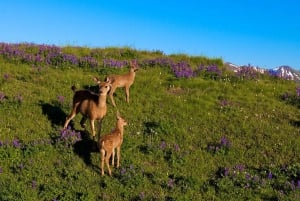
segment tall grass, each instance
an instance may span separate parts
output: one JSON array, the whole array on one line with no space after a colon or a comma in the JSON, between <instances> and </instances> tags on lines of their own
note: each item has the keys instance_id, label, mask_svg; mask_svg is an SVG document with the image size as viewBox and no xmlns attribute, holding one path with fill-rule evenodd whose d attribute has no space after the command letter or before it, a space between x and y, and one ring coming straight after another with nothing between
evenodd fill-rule
<instances>
[{"instance_id":1,"label":"tall grass","mask_svg":"<svg viewBox=\"0 0 300 201\"><path fill-rule=\"evenodd\" d=\"M253 77L242 76L224 71L220 60L205 58L196 59L185 55L166 55L158 51L149 52L123 48L90 49L85 47L63 47L60 54L50 55L42 51L44 57L38 57L40 49L58 48L31 44L1 44L7 48L20 47L25 53L12 54L8 48L0 55L0 200L298 200L300 196L300 177L299 96L296 82L265 76L257 75ZM126 63L132 59L137 59L141 67L131 88L131 99L128 105L124 99L124 91L120 89L116 91L115 101L121 114L129 123L124 132L120 169L113 168L113 177L100 177L100 155L96 147L96 142L91 140L89 125L85 131L80 126L80 115L76 116L68 130L62 130L65 118L70 111L73 93L70 88L74 84L79 88L93 89L93 75L103 79L109 73L123 73L128 70ZM108 102L108 112L103 121L102 134L108 133L114 128L116 109ZM185 68L181 68L178 75L173 69L173 65L189 67L194 71L190 76L178 76ZM87 59L85 65L62 59L65 55L78 61L83 58ZM217 66L221 74L211 71L210 65ZM194 73L200 65L205 66L200 73ZM116 66L106 64L107 59L111 59ZM45 58L38 62L34 57Z\"/></svg>"}]
</instances>

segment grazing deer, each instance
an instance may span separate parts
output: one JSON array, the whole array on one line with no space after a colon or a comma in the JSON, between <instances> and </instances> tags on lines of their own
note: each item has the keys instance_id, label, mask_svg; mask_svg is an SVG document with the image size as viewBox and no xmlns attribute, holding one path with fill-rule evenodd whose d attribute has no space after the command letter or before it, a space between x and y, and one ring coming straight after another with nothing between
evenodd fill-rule
<instances>
[{"instance_id":1,"label":"grazing deer","mask_svg":"<svg viewBox=\"0 0 300 201\"><path fill-rule=\"evenodd\" d=\"M109 92L109 96L112 103L115 108L116 106L113 96L114 93L117 88L125 88L126 98L126 102L129 103L129 90L131 86L134 82L135 77L135 73L138 69L138 67L137 62L134 62L130 61L130 70L127 74L119 75L110 75L105 78L105 81L110 80L112 85L111 91Z\"/></svg>"},{"instance_id":2,"label":"grazing deer","mask_svg":"<svg viewBox=\"0 0 300 201\"><path fill-rule=\"evenodd\" d=\"M84 127L85 120L88 118L90 119L90 124L92 132L93 139L95 139L95 128L94 124L95 120L99 120L99 128L98 133L100 136L102 120L105 115L106 115L107 111L106 99L111 87L110 81L105 82L101 82L98 78L94 77L94 81L99 85L99 94L94 93L88 90L80 90L76 91L75 87L71 87L74 92L73 101L73 106L72 110L70 114L66 119L64 126L64 129L66 129L70 121L80 112L83 116L82 120L80 122L81 126Z\"/></svg>"},{"instance_id":3,"label":"grazing deer","mask_svg":"<svg viewBox=\"0 0 300 201\"><path fill-rule=\"evenodd\" d=\"M112 166L114 166L114 161L115 149L117 149L117 169L120 165L120 151L123 140L123 127L127 125L127 123L125 119L123 119L117 112L117 121L115 130L113 131L109 134L107 134L100 138L99 143L99 147L101 158L101 175L104 176L104 161L105 161L110 177L111 175L111 170L109 164L110 157L112 156Z\"/></svg>"}]
</instances>

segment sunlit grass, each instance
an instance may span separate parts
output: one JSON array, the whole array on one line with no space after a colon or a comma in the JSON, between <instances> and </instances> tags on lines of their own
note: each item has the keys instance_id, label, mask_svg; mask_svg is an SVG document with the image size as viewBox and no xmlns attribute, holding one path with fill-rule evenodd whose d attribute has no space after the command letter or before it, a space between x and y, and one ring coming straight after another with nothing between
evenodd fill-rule
<instances>
[{"instance_id":1,"label":"sunlit grass","mask_svg":"<svg viewBox=\"0 0 300 201\"><path fill-rule=\"evenodd\" d=\"M124 89L117 89L115 97L117 108L114 108L108 99L108 112L102 123L102 135L111 131L115 126L117 110L130 123L124 129L124 140L121 153L121 168L113 168L113 177L100 177L100 156L94 142L90 138L90 128L88 123L86 132L79 125L81 115L76 116L69 130L62 131L63 124L71 109L73 93L70 88L73 84L79 89L95 86L91 77L96 76L102 79L109 73L126 73L128 68L104 68L100 65L96 68L72 66L63 66L16 64L8 60L0 59L0 173L0 200L296 200L300 198L300 180L299 163L300 143L299 130L300 120L296 82L267 78L247 79L243 80L239 78L215 79L202 75L178 79L168 66L144 66L137 72L135 82L130 89L130 104L126 104ZM97 55L110 55L123 61L136 57L140 59L165 56L158 52L142 52L126 49L102 49ZM67 47L67 53L83 56L89 55L89 48L78 49ZM195 63L200 62L194 58L190 58ZM178 58L188 58L180 54ZM83 136L76 136L79 131Z\"/></svg>"}]
</instances>

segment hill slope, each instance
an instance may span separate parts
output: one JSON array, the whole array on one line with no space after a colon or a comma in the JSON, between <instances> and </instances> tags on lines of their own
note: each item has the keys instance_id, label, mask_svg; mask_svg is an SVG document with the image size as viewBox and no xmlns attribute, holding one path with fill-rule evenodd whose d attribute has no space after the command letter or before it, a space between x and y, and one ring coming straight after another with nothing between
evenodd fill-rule
<instances>
[{"instance_id":1,"label":"hill slope","mask_svg":"<svg viewBox=\"0 0 300 201\"><path fill-rule=\"evenodd\" d=\"M270 77L254 77L240 76L222 71L222 65L218 59L194 58L182 55L164 55L159 52L146 52L120 48L94 49L70 47L63 49L64 56L74 57L74 64L59 55L46 61L47 54L39 55L31 45L32 51L27 55L41 56L42 60L38 63L2 52L0 60L0 131L0 200L235 200L296 200L300 198L300 170L299 101L296 82ZM115 99L119 112L130 123L125 129L124 142L121 151L121 169L113 168L113 177L100 177L100 155L96 148L96 143L90 139L90 127L85 131L80 126L80 114L75 118L71 127L62 132L62 128L65 118L71 109L72 93L70 87L74 84L79 88L92 88L94 84L91 77L96 76L103 80L106 74L121 74L127 72L126 64L129 59L137 59L141 68L137 73L135 82L130 91L130 104L125 103L124 91L118 88ZM103 122L101 135L110 132L115 126L116 109L108 102L108 112ZM49 53L52 47L45 46Z\"/></svg>"}]
</instances>

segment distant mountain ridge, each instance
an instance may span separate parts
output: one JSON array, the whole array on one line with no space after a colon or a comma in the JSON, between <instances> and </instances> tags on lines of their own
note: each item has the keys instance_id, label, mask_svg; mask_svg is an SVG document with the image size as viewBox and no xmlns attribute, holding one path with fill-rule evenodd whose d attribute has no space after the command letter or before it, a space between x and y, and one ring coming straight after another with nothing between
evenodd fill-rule
<instances>
[{"instance_id":1,"label":"distant mountain ridge","mask_svg":"<svg viewBox=\"0 0 300 201\"><path fill-rule=\"evenodd\" d=\"M293 68L289 66L285 65L279 66L275 68L271 69L261 68L260 67L247 65L241 66L228 62L226 62L225 65L228 69L233 71L234 72L239 72L242 68L249 67L258 72L263 74L267 73L275 76L290 80L294 80L295 81L300 82L300 71Z\"/></svg>"}]
</instances>

